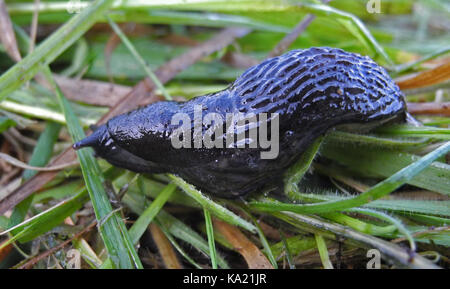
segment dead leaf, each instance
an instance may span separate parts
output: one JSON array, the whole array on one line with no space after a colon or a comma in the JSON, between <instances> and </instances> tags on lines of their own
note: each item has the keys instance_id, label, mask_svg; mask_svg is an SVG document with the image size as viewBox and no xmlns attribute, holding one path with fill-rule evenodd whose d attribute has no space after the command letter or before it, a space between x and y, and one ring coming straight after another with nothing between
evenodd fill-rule
<instances>
[{"instance_id":1,"label":"dead leaf","mask_svg":"<svg viewBox=\"0 0 450 289\"><path fill-rule=\"evenodd\" d=\"M159 252L167 269L182 269L182 266L178 259L173 247L167 238L158 226L152 223L149 227L150 231L155 242Z\"/></svg>"},{"instance_id":2,"label":"dead leaf","mask_svg":"<svg viewBox=\"0 0 450 289\"><path fill-rule=\"evenodd\" d=\"M450 59L449 61L432 69L415 74L396 79L396 82L401 90L408 89L412 89L430 86L448 81L450 78Z\"/></svg>"},{"instance_id":3,"label":"dead leaf","mask_svg":"<svg viewBox=\"0 0 450 289\"><path fill-rule=\"evenodd\" d=\"M0 0L0 40L3 44L5 48L7 53L13 60L17 62L21 60L21 56L18 48L14 32L11 20L7 11L6 5L4 0Z\"/></svg>"},{"instance_id":4,"label":"dead leaf","mask_svg":"<svg viewBox=\"0 0 450 289\"><path fill-rule=\"evenodd\" d=\"M123 96L131 92L132 88L127 86L95 80L90 80L86 79L82 80L78 80L61 76L54 75L55 80L60 87L66 97L71 100L94 105L112 107L116 105Z\"/></svg>"},{"instance_id":5,"label":"dead leaf","mask_svg":"<svg viewBox=\"0 0 450 289\"><path fill-rule=\"evenodd\" d=\"M235 250L241 254L246 261L248 265L249 269L273 269L273 267L269 261L263 253L259 250L257 246L248 239L237 227L229 225L228 223L215 219L213 219L214 227L216 229L232 244Z\"/></svg>"}]
</instances>

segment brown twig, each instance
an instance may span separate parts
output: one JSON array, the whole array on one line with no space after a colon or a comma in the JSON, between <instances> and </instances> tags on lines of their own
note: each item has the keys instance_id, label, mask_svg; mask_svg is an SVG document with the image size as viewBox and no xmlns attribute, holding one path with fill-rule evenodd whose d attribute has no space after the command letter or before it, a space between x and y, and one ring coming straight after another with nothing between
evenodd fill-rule
<instances>
[{"instance_id":1,"label":"brown twig","mask_svg":"<svg viewBox=\"0 0 450 289\"><path fill-rule=\"evenodd\" d=\"M156 75L163 84L174 78L180 72L206 56L232 43L234 39L242 37L251 31L245 28L228 28L223 30L207 41L191 49L185 53L173 59L162 66L155 72ZM123 97L108 113L103 116L97 124L102 124L112 117L130 110L138 106L150 103L158 100L154 93L155 86L151 80L146 78L133 87L132 91ZM4 213L8 210L12 208L24 199L41 188L55 177L58 172L41 172L32 177L20 187L0 201L0 214ZM53 166L68 163L75 160L76 154L72 148L68 148L55 158L48 166Z\"/></svg>"},{"instance_id":2,"label":"brown twig","mask_svg":"<svg viewBox=\"0 0 450 289\"><path fill-rule=\"evenodd\" d=\"M33 12L32 24L31 26L30 33L30 37L29 48L28 53L31 53L34 49L36 38L38 26L38 22L39 10L38 8L40 4L40 0L35 0L35 8Z\"/></svg>"},{"instance_id":3,"label":"brown twig","mask_svg":"<svg viewBox=\"0 0 450 289\"><path fill-rule=\"evenodd\" d=\"M22 135L20 131L14 127L12 127L8 129L8 131L9 133L20 142L23 144L25 144L34 147L37 143L37 141L35 139Z\"/></svg>"},{"instance_id":4,"label":"brown twig","mask_svg":"<svg viewBox=\"0 0 450 289\"><path fill-rule=\"evenodd\" d=\"M281 40L273 49L268 55L269 58L281 55L298 37L309 25L316 17L315 15L309 14L304 17L302 21L297 24L294 29Z\"/></svg>"},{"instance_id":5,"label":"brown twig","mask_svg":"<svg viewBox=\"0 0 450 289\"><path fill-rule=\"evenodd\" d=\"M429 102L425 103L409 103L407 104L408 110L409 113L414 114L420 114L443 115L450 116L450 102L436 103L438 102Z\"/></svg>"},{"instance_id":6,"label":"brown twig","mask_svg":"<svg viewBox=\"0 0 450 289\"><path fill-rule=\"evenodd\" d=\"M76 80L62 76L54 75L55 80L60 87L65 96L70 100L82 102L87 104L112 107L116 105L124 95L126 95L132 91L132 87L116 84L95 80L81 79L83 80Z\"/></svg>"},{"instance_id":7,"label":"brown twig","mask_svg":"<svg viewBox=\"0 0 450 289\"><path fill-rule=\"evenodd\" d=\"M223 56L221 60L227 64L233 67L240 69L245 69L258 64L260 61L248 55L237 52L228 52Z\"/></svg>"},{"instance_id":8,"label":"brown twig","mask_svg":"<svg viewBox=\"0 0 450 289\"><path fill-rule=\"evenodd\" d=\"M114 80L111 71L110 63L112 54L115 49L121 42L119 36L115 33L111 31L111 35L107 41L107 42L104 49L104 57L106 72L110 83L114 83ZM119 25L123 31L123 33L127 34L131 33L134 29L136 25L135 23L128 23L124 25L123 24Z\"/></svg>"},{"instance_id":9,"label":"brown twig","mask_svg":"<svg viewBox=\"0 0 450 289\"><path fill-rule=\"evenodd\" d=\"M291 32L284 37L272 50L268 55L268 58L278 56L284 53L288 48L310 24L316 17L315 15L311 14L307 14L294 28ZM327 3L331 1L329 0L323 0L322 2L326 4Z\"/></svg>"},{"instance_id":10,"label":"brown twig","mask_svg":"<svg viewBox=\"0 0 450 289\"><path fill-rule=\"evenodd\" d=\"M18 159L23 162L24 160L25 162L25 153L22 147L18 141L17 141L13 135L6 131L4 133L3 131L3 136L12 146L15 151L16 151Z\"/></svg>"},{"instance_id":11,"label":"brown twig","mask_svg":"<svg viewBox=\"0 0 450 289\"><path fill-rule=\"evenodd\" d=\"M54 166L38 167L29 165L13 157L8 154L2 153L0 151L0 159L16 167L18 167L24 169L40 171L56 171L60 170L77 165L79 164L78 160L74 160L73 162L68 163Z\"/></svg>"}]
</instances>

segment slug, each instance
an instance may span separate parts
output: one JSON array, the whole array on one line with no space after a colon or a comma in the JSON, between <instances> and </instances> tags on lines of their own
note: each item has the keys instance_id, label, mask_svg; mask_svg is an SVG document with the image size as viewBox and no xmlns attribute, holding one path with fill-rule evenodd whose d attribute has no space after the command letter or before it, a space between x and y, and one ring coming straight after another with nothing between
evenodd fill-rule
<instances>
[{"instance_id":1,"label":"slug","mask_svg":"<svg viewBox=\"0 0 450 289\"><path fill-rule=\"evenodd\" d=\"M112 118L89 136L73 145L74 149L91 146L96 154L116 166L143 173L174 173L204 192L224 198L234 198L251 192L260 191L279 184L284 172L297 161L308 146L318 137L325 134L328 130L344 126L353 130L366 130L394 119L404 121L407 115L404 97L400 90L384 69L369 58L334 48L318 47L304 50L293 50L280 56L268 59L248 69L224 90L194 98L185 102L161 101ZM212 115L224 121L197 123L193 121L187 125L194 132L177 135L186 137L186 144L194 146L178 148L173 145L173 133L181 128L181 121L176 116L183 115L195 120L195 114L205 117ZM211 129L223 128L227 132L226 118L231 114L257 114L257 119L231 129L231 136L244 135L240 140L229 141L225 135ZM277 137L277 155L271 158L262 157L262 153L268 151L267 145L250 145L258 142L258 138L249 134L251 128L258 128L270 125L270 131L259 131L268 139ZM213 140L216 147L195 146L199 138ZM234 119L229 124L237 124Z\"/></svg>"}]
</instances>

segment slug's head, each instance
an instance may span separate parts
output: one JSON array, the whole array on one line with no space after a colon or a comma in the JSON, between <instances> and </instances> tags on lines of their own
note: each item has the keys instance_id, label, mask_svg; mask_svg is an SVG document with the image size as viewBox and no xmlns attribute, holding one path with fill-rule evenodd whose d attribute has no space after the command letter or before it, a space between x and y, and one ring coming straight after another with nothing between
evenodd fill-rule
<instances>
[{"instance_id":1,"label":"slug's head","mask_svg":"<svg viewBox=\"0 0 450 289\"><path fill-rule=\"evenodd\" d=\"M122 163L123 160L126 160L126 151L117 146L114 140L111 136L106 125L102 125L97 129L90 135L78 142L71 146L76 150L86 147L90 147L94 149L96 155L107 160L109 163L115 164Z\"/></svg>"},{"instance_id":2,"label":"slug's head","mask_svg":"<svg viewBox=\"0 0 450 289\"><path fill-rule=\"evenodd\" d=\"M109 132L107 125L102 125L90 135L82 140L72 145L72 147L76 150L86 147L92 147L94 150L96 155L106 160L113 165L131 170L137 172L144 172L153 171L158 174L158 170L152 162L146 161L119 146Z\"/></svg>"}]
</instances>

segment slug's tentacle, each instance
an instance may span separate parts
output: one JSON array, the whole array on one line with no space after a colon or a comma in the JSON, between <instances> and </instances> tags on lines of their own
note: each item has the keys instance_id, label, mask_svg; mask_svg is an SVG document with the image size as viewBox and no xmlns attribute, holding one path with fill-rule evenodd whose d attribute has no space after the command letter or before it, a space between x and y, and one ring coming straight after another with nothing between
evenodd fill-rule
<instances>
[{"instance_id":1,"label":"slug's tentacle","mask_svg":"<svg viewBox=\"0 0 450 289\"><path fill-rule=\"evenodd\" d=\"M369 128L396 118L405 119L406 106L402 93L384 69L369 58L338 49L325 47L291 51L283 55L269 59L249 69L225 90L195 98L186 102L162 101L130 112L111 119L90 136L74 145L76 149L87 146L93 147L98 156L103 157L111 163L134 171L154 173L169 172L177 174L206 192L224 197L234 197L258 190L279 182L284 171L298 159L306 148L318 137L333 127L345 125L354 129ZM191 148L175 148L171 141L172 133L182 125L174 120L179 113L186 115L193 121L198 113L202 118L212 113L224 120L231 114L257 114L257 126L271 125L275 118L262 119L258 116L264 113L278 116L279 152L275 159L261 158L262 146L238 148L237 134L238 128L233 133L236 141L230 143L225 135L214 135L223 146L209 148L195 146L195 121L189 123ZM241 142L248 144L255 140L249 135L251 126L241 126L247 134ZM201 138L208 136L209 126L201 122ZM226 128L225 123L213 124Z\"/></svg>"}]
</instances>

